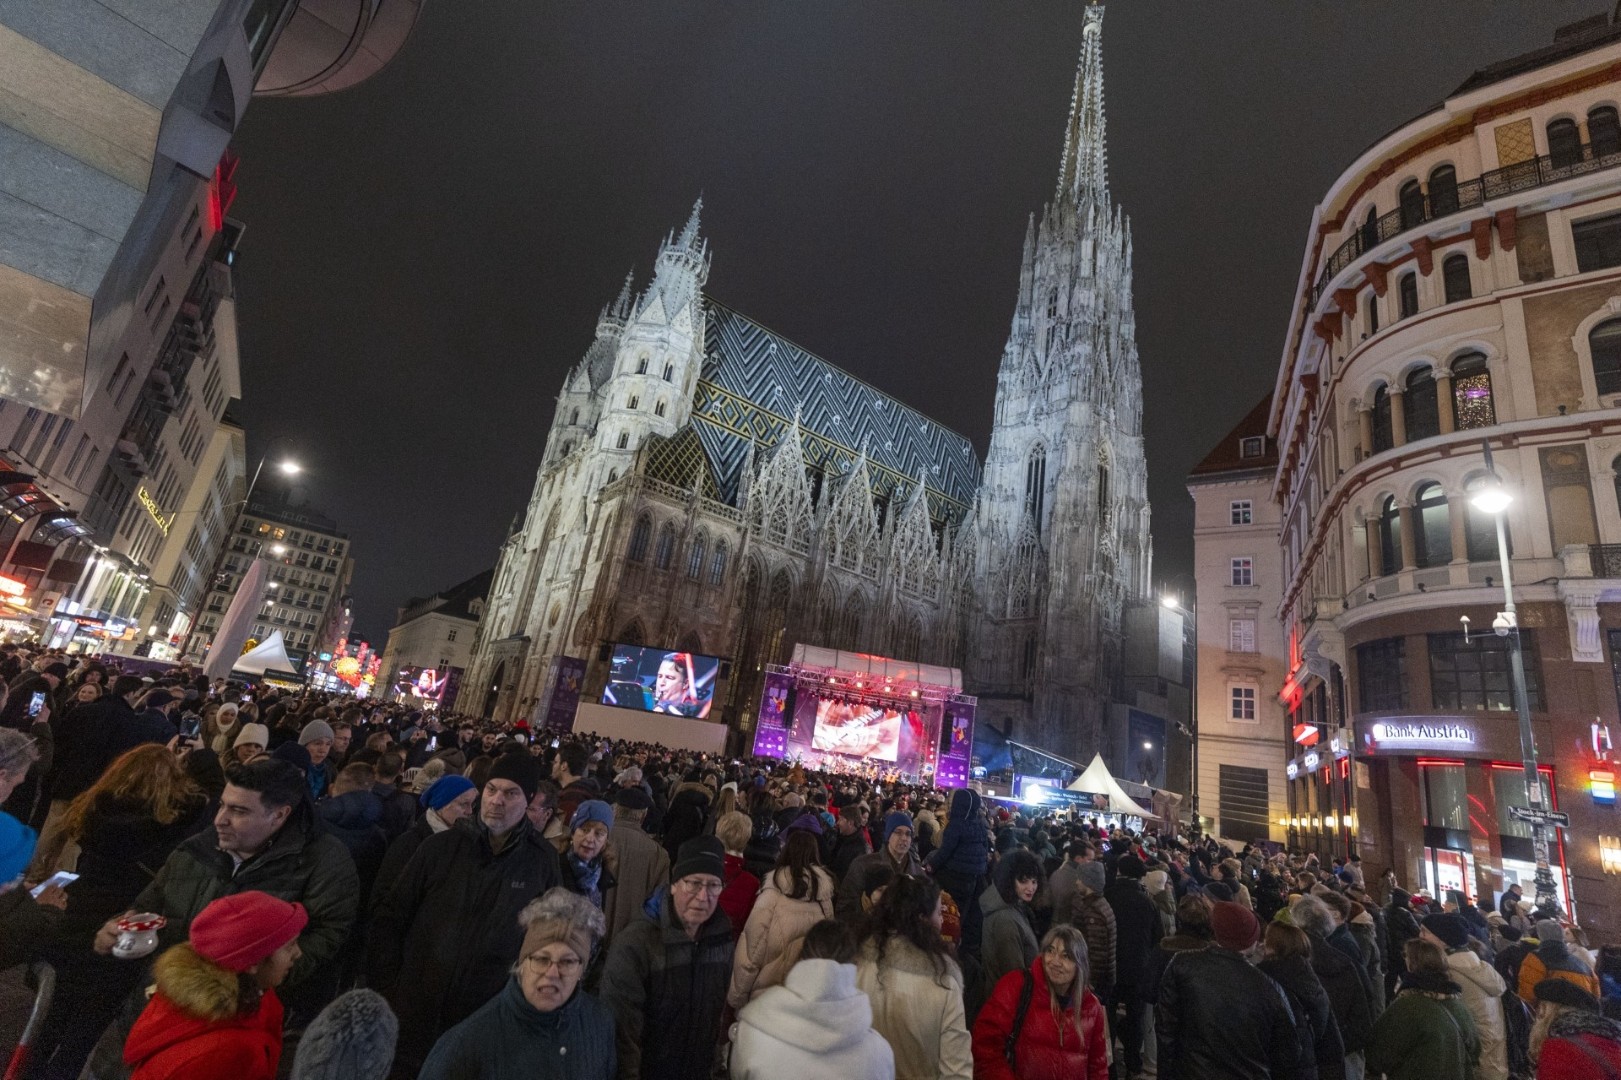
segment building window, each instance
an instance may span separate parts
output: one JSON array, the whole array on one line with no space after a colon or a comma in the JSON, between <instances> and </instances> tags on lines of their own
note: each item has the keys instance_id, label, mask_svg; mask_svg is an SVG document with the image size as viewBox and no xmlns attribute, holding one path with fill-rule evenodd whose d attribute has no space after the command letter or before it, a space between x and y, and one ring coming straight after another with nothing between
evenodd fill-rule
<instances>
[{"instance_id":1,"label":"building window","mask_svg":"<svg viewBox=\"0 0 1621 1080\"><path fill-rule=\"evenodd\" d=\"M667 363L663 369L662 377L664 382L673 382L673 365Z\"/></svg>"},{"instance_id":2,"label":"building window","mask_svg":"<svg viewBox=\"0 0 1621 1080\"><path fill-rule=\"evenodd\" d=\"M1546 129L1550 162L1552 168L1564 168L1577 164L1581 161L1582 151L1579 132L1575 120L1567 118L1562 118L1550 122Z\"/></svg>"},{"instance_id":3,"label":"building window","mask_svg":"<svg viewBox=\"0 0 1621 1080\"><path fill-rule=\"evenodd\" d=\"M579 420L579 410L577 407L572 409L570 414L569 423L571 425L577 424Z\"/></svg>"},{"instance_id":4,"label":"building window","mask_svg":"<svg viewBox=\"0 0 1621 1080\"><path fill-rule=\"evenodd\" d=\"M1450 165L1442 165L1432 170L1429 179L1428 199L1431 217L1436 218L1455 212L1459 207L1456 174L1454 167Z\"/></svg>"},{"instance_id":5,"label":"building window","mask_svg":"<svg viewBox=\"0 0 1621 1080\"><path fill-rule=\"evenodd\" d=\"M1374 392L1371 411L1373 452L1377 453L1390 450L1393 446L1392 404L1388 386L1382 384Z\"/></svg>"},{"instance_id":6,"label":"building window","mask_svg":"<svg viewBox=\"0 0 1621 1080\"><path fill-rule=\"evenodd\" d=\"M1229 652L1238 653L1252 653L1256 651L1256 620L1252 618L1229 619Z\"/></svg>"},{"instance_id":7,"label":"building window","mask_svg":"<svg viewBox=\"0 0 1621 1080\"><path fill-rule=\"evenodd\" d=\"M1253 723L1258 722L1257 711L1257 688L1252 685L1235 685L1230 688L1230 720L1237 722Z\"/></svg>"},{"instance_id":8,"label":"building window","mask_svg":"<svg viewBox=\"0 0 1621 1080\"><path fill-rule=\"evenodd\" d=\"M1265 438L1261 436L1254 436L1241 439L1240 454L1241 459L1256 459L1265 456Z\"/></svg>"},{"instance_id":9,"label":"building window","mask_svg":"<svg viewBox=\"0 0 1621 1080\"><path fill-rule=\"evenodd\" d=\"M1252 500L1235 500L1230 503L1230 525L1247 525L1252 523L1253 517Z\"/></svg>"},{"instance_id":10,"label":"building window","mask_svg":"<svg viewBox=\"0 0 1621 1080\"><path fill-rule=\"evenodd\" d=\"M1428 635L1433 709L1449 711L1514 711L1511 676L1511 643L1509 638L1490 633L1471 634L1467 645L1461 632ZM1528 699L1533 712L1542 710L1538 656L1535 632L1522 628L1520 635L1523 650Z\"/></svg>"},{"instance_id":11,"label":"building window","mask_svg":"<svg viewBox=\"0 0 1621 1080\"><path fill-rule=\"evenodd\" d=\"M1413 272L1408 272L1400 276L1398 283L1399 307L1399 317L1403 319L1409 318L1417 314L1419 309L1417 281L1417 275Z\"/></svg>"},{"instance_id":12,"label":"building window","mask_svg":"<svg viewBox=\"0 0 1621 1080\"><path fill-rule=\"evenodd\" d=\"M1379 331L1379 318L1377 304L1377 296L1371 289L1367 295L1367 302L1365 316L1365 336L1372 336Z\"/></svg>"},{"instance_id":13,"label":"building window","mask_svg":"<svg viewBox=\"0 0 1621 1080\"><path fill-rule=\"evenodd\" d=\"M1621 212L1572 223L1572 238L1576 252L1579 272L1586 272L1621 265Z\"/></svg>"},{"instance_id":14,"label":"building window","mask_svg":"<svg viewBox=\"0 0 1621 1080\"><path fill-rule=\"evenodd\" d=\"M1365 643L1356 648L1358 683L1357 712L1374 712L1404 709L1408 707L1407 680L1405 670L1405 638L1393 637Z\"/></svg>"},{"instance_id":15,"label":"building window","mask_svg":"<svg viewBox=\"0 0 1621 1080\"><path fill-rule=\"evenodd\" d=\"M1468 833L1469 825L1467 786L1464 766L1426 763L1419 769L1422 779L1425 826Z\"/></svg>"},{"instance_id":16,"label":"building window","mask_svg":"<svg viewBox=\"0 0 1621 1080\"><path fill-rule=\"evenodd\" d=\"M457 639L458 629L450 629L447 634L447 640L454 643Z\"/></svg>"},{"instance_id":17,"label":"building window","mask_svg":"<svg viewBox=\"0 0 1621 1080\"><path fill-rule=\"evenodd\" d=\"M1452 382L1455 429L1462 430L1489 427L1495 425L1495 417L1490 376L1485 355L1474 351L1456 358L1452 365Z\"/></svg>"},{"instance_id":18,"label":"building window","mask_svg":"<svg viewBox=\"0 0 1621 1080\"><path fill-rule=\"evenodd\" d=\"M1026 510L1030 515L1038 535L1042 528L1044 506L1046 457L1044 447L1038 444L1030 452L1027 462L1026 485Z\"/></svg>"},{"instance_id":19,"label":"building window","mask_svg":"<svg viewBox=\"0 0 1621 1080\"><path fill-rule=\"evenodd\" d=\"M1109 471L1107 464L1100 463L1097 470L1097 505L1098 517L1100 521L1107 518L1110 504Z\"/></svg>"},{"instance_id":20,"label":"building window","mask_svg":"<svg viewBox=\"0 0 1621 1080\"><path fill-rule=\"evenodd\" d=\"M672 525L666 524L660 531L658 538L654 562L655 568L662 571L669 569L672 564L676 542L675 531Z\"/></svg>"},{"instance_id":21,"label":"building window","mask_svg":"<svg viewBox=\"0 0 1621 1080\"><path fill-rule=\"evenodd\" d=\"M648 371L649 359L645 355L638 358L636 374L646 374Z\"/></svg>"},{"instance_id":22,"label":"building window","mask_svg":"<svg viewBox=\"0 0 1621 1080\"><path fill-rule=\"evenodd\" d=\"M622 450L627 448L629 436L627 432L619 432L616 444L617 448Z\"/></svg>"},{"instance_id":23,"label":"building window","mask_svg":"<svg viewBox=\"0 0 1621 1080\"><path fill-rule=\"evenodd\" d=\"M1438 392L1432 368L1425 368L1411 372L1406 380L1403 404L1407 442L1439 435L1439 411Z\"/></svg>"},{"instance_id":24,"label":"building window","mask_svg":"<svg viewBox=\"0 0 1621 1080\"><path fill-rule=\"evenodd\" d=\"M1396 572L1402 567L1401 540L1401 520L1398 506L1394 497L1390 496L1383 501L1377 523L1378 540L1382 574L1388 575Z\"/></svg>"},{"instance_id":25,"label":"building window","mask_svg":"<svg viewBox=\"0 0 1621 1080\"><path fill-rule=\"evenodd\" d=\"M1452 558L1450 524L1448 502L1439 483L1428 483L1419 490L1415 504L1415 536L1418 567L1445 566Z\"/></svg>"},{"instance_id":26,"label":"building window","mask_svg":"<svg viewBox=\"0 0 1621 1080\"><path fill-rule=\"evenodd\" d=\"M1472 289L1468 256L1460 253L1449 256L1443 261L1443 279L1445 302L1449 304L1471 299Z\"/></svg>"},{"instance_id":27,"label":"building window","mask_svg":"<svg viewBox=\"0 0 1621 1080\"><path fill-rule=\"evenodd\" d=\"M1593 374L1597 392L1601 395L1621 393L1621 317L1602 322L1590 332L1589 341L1591 352Z\"/></svg>"},{"instance_id":28,"label":"building window","mask_svg":"<svg viewBox=\"0 0 1621 1080\"><path fill-rule=\"evenodd\" d=\"M1621 121L1616 108L1609 106L1599 106L1589 111L1588 118L1589 145L1594 158L1599 159L1621 153Z\"/></svg>"},{"instance_id":29,"label":"building window","mask_svg":"<svg viewBox=\"0 0 1621 1080\"><path fill-rule=\"evenodd\" d=\"M1425 220L1425 197L1421 186L1416 179L1410 179L1401 186L1398 197L1401 222L1401 226L1404 231L1420 224Z\"/></svg>"},{"instance_id":30,"label":"building window","mask_svg":"<svg viewBox=\"0 0 1621 1080\"><path fill-rule=\"evenodd\" d=\"M720 586L724 584L727 569L728 557L728 549L725 541L718 541L711 560L709 575L709 585L714 586Z\"/></svg>"},{"instance_id":31,"label":"building window","mask_svg":"<svg viewBox=\"0 0 1621 1080\"><path fill-rule=\"evenodd\" d=\"M667 403L661 400L655 404L655 415L658 417L663 417L666 415Z\"/></svg>"},{"instance_id":32,"label":"building window","mask_svg":"<svg viewBox=\"0 0 1621 1080\"><path fill-rule=\"evenodd\" d=\"M650 517L644 514L637 519L633 528L627 552L627 558L633 562L640 563L646 560L651 537L652 523Z\"/></svg>"},{"instance_id":33,"label":"building window","mask_svg":"<svg viewBox=\"0 0 1621 1080\"><path fill-rule=\"evenodd\" d=\"M636 410L639 406L639 397L636 395L630 395L627 400L626 407L629 410Z\"/></svg>"},{"instance_id":34,"label":"building window","mask_svg":"<svg viewBox=\"0 0 1621 1080\"><path fill-rule=\"evenodd\" d=\"M1235 586L1250 586L1254 585L1253 576L1253 559L1248 557L1230 559L1230 585Z\"/></svg>"},{"instance_id":35,"label":"building window","mask_svg":"<svg viewBox=\"0 0 1621 1080\"><path fill-rule=\"evenodd\" d=\"M687 570L687 577L695 581L701 578L705 561L707 542L705 535L700 532L691 543L689 550L689 556Z\"/></svg>"}]
</instances>

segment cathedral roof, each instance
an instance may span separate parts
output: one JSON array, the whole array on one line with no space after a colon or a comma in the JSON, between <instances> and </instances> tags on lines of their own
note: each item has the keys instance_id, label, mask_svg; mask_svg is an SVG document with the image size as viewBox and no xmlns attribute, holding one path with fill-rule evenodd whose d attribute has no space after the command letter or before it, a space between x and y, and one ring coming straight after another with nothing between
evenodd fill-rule
<instances>
[{"instance_id":1,"label":"cathedral roof","mask_svg":"<svg viewBox=\"0 0 1621 1080\"><path fill-rule=\"evenodd\" d=\"M777 444L798 410L807 464L833 477L848 473L864 450L875 494L890 499L907 494L924 475L932 518L958 522L974 500L980 466L969 440L737 312L709 300L704 363L694 402L693 426L713 466L715 480L728 501L734 500L751 439L757 460Z\"/></svg>"},{"instance_id":2,"label":"cathedral roof","mask_svg":"<svg viewBox=\"0 0 1621 1080\"><path fill-rule=\"evenodd\" d=\"M1269 392L1192 470L1190 478L1235 471L1261 470L1270 471L1276 468L1278 461L1276 441L1266 436L1272 396ZM1245 439L1262 439L1260 455L1244 455Z\"/></svg>"}]
</instances>

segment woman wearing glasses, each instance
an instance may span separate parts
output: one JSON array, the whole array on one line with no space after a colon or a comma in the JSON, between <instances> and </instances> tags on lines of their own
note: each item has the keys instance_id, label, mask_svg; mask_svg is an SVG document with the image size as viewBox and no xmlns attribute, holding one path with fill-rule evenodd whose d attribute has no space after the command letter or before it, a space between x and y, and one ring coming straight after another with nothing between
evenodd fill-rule
<instances>
[{"instance_id":1,"label":"woman wearing glasses","mask_svg":"<svg viewBox=\"0 0 1621 1080\"><path fill-rule=\"evenodd\" d=\"M419 1075L419 1080L529 1080L538 1076L558 1080L611 1080L617 1069L613 1017L602 1004L579 988L582 974L605 931L604 915L590 901L559 886L527 906L519 919L527 926L520 957L504 990L438 1040Z\"/></svg>"}]
</instances>

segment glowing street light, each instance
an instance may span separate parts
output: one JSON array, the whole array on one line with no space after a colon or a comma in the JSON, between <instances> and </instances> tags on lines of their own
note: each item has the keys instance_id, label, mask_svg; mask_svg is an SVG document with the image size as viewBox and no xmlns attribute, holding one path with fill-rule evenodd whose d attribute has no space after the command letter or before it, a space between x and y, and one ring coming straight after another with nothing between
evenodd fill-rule
<instances>
[{"instance_id":1,"label":"glowing street light","mask_svg":"<svg viewBox=\"0 0 1621 1080\"><path fill-rule=\"evenodd\" d=\"M285 460L277 463L276 468L282 473L289 476L296 475L303 471L302 466L296 462L289 460Z\"/></svg>"},{"instance_id":2,"label":"glowing street light","mask_svg":"<svg viewBox=\"0 0 1621 1080\"><path fill-rule=\"evenodd\" d=\"M1513 501L1512 495L1493 472L1470 497L1471 504L1479 511L1493 515L1502 514Z\"/></svg>"},{"instance_id":3,"label":"glowing street light","mask_svg":"<svg viewBox=\"0 0 1621 1080\"><path fill-rule=\"evenodd\" d=\"M279 556L284 555L287 550L285 546L281 544L273 544L270 549L273 554Z\"/></svg>"},{"instance_id":4,"label":"glowing street light","mask_svg":"<svg viewBox=\"0 0 1621 1080\"><path fill-rule=\"evenodd\" d=\"M1166 608L1172 610L1177 610L1181 606L1179 601L1174 595L1167 595L1162 598L1162 605Z\"/></svg>"}]
</instances>

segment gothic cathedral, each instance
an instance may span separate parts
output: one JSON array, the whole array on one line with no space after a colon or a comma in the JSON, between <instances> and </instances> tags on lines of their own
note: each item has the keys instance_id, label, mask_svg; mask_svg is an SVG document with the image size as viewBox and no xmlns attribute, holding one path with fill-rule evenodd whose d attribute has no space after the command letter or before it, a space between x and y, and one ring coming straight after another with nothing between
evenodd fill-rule
<instances>
[{"instance_id":1,"label":"gothic cathedral","mask_svg":"<svg viewBox=\"0 0 1621 1080\"><path fill-rule=\"evenodd\" d=\"M665 237L648 287L637 293L633 277L599 318L595 339L563 385L531 498L503 546L456 712L507 719L533 716L558 656L586 658L588 696L607 678L601 647L613 641L686 649L731 659L719 713L743 732L752 729L765 664L784 662L797 642L961 667L982 719L1018 740L1082 761L1101 745L1105 709L1118 687L1124 608L1147 597L1151 556L1128 222L1109 197L1105 167L1100 5L1089 6L1055 197L1027 230L1015 312L999 370L992 437L983 470L967 440L703 293L712 261L697 205L680 233Z\"/></svg>"}]
</instances>

